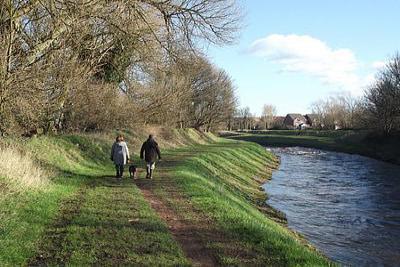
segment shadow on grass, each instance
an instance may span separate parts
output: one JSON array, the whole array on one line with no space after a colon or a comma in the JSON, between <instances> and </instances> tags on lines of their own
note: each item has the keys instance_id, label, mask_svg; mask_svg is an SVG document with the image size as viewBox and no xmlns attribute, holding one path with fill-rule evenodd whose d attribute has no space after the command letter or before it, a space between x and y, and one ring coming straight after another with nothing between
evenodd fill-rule
<instances>
[{"instance_id":1,"label":"shadow on grass","mask_svg":"<svg viewBox=\"0 0 400 267\"><path fill-rule=\"evenodd\" d=\"M72 263L86 264L81 257L86 258L90 264L100 263L104 260L113 259L112 265L135 263L134 257L142 257L139 247L146 247L155 255L166 253L171 253L170 257L180 262L186 262L180 258L179 251L175 244L175 253L170 251L174 246L168 247L164 245L173 241L163 242L162 248L152 248L152 243L159 239L169 239L169 233L166 226L144 202L132 180L126 178L121 180L106 175L101 177L80 176L82 183L80 189L73 195L61 203L57 217L47 229L44 234L34 256L28 262L28 266L61 265Z\"/></svg>"},{"instance_id":2,"label":"shadow on grass","mask_svg":"<svg viewBox=\"0 0 400 267\"><path fill-rule=\"evenodd\" d=\"M68 233L67 228L80 213L81 205L84 200L85 194L87 190L87 186L84 186L75 194L71 197L63 201L60 207L58 216L47 229L40 245L39 243L38 249L35 256L28 261L28 266L44 266L51 262L57 264L67 263L70 253L66 252L60 254L60 251L63 251Z\"/></svg>"}]
</instances>

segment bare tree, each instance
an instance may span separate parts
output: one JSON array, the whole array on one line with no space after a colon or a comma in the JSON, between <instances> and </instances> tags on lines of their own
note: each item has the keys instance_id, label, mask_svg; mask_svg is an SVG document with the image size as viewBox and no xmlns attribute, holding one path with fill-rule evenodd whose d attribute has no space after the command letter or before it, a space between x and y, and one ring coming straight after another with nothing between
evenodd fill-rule
<instances>
[{"instance_id":1,"label":"bare tree","mask_svg":"<svg viewBox=\"0 0 400 267\"><path fill-rule=\"evenodd\" d=\"M400 55L396 54L386 65L386 66L379 74L375 83L367 91L365 96L366 102L366 109L369 120L370 127L371 127L389 136L392 132L400 130Z\"/></svg>"},{"instance_id":2,"label":"bare tree","mask_svg":"<svg viewBox=\"0 0 400 267\"><path fill-rule=\"evenodd\" d=\"M236 101L233 84L231 78L222 70L217 69L208 62L203 60L202 67L198 69L197 75L195 75L192 85L193 94L192 109L192 119L194 128L199 129L203 126L205 126L207 131L221 123L226 122L231 117L235 110L236 106Z\"/></svg>"},{"instance_id":3,"label":"bare tree","mask_svg":"<svg viewBox=\"0 0 400 267\"><path fill-rule=\"evenodd\" d=\"M331 96L325 99L314 102L311 106L312 111L316 116L316 123L322 127L327 129L344 128L349 129L355 127L356 123L356 112L359 108L360 104L360 100L349 93L343 92Z\"/></svg>"},{"instance_id":4,"label":"bare tree","mask_svg":"<svg viewBox=\"0 0 400 267\"><path fill-rule=\"evenodd\" d=\"M263 107L261 119L264 124L265 128L266 129L270 129L274 121L274 117L275 117L277 113L276 108L274 105L269 104L265 104Z\"/></svg>"},{"instance_id":5,"label":"bare tree","mask_svg":"<svg viewBox=\"0 0 400 267\"><path fill-rule=\"evenodd\" d=\"M180 71L173 71L167 66L171 66L189 53L193 55L198 54L199 41L203 40L219 45L229 43L235 38L241 16L235 0L172 0L160 1L156 0L110 1L95 0L91 1L82 1L50 0L46 1L28 0L0 0L0 133L5 133L14 127L19 127L30 124L35 127L41 127L45 132L56 126L61 127L60 122L67 118L67 102L74 98L80 82L86 86L91 83L96 87L105 82L112 85L105 87L117 90L124 83L124 92L130 92L127 100L147 117L149 109L141 110L147 103L158 108L153 109L171 118L175 116L177 106L182 121L188 107L185 102L191 90L187 77L182 78ZM129 78L130 70L139 67L150 76L161 78L158 83L148 86ZM162 99L177 100L167 102ZM77 116L69 116L70 121ZM174 72L173 79L168 75ZM136 99L140 95L148 96ZM160 73L166 69L165 75ZM154 91L150 88L160 88ZM110 101L115 99L105 97ZM208 124L215 123L208 120Z\"/></svg>"},{"instance_id":6,"label":"bare tree","mask_svg":"<svg viewBox=\"0 0 400 267\"><path fill-rule=\"evenodd\" d=\"M241 108L236 111L236 120L238 121L237 125L238 124L240 130L249 129L251 129L251 123L252 115L249 107L243 107L245 108Z\"/></svg>"}]
</instances>

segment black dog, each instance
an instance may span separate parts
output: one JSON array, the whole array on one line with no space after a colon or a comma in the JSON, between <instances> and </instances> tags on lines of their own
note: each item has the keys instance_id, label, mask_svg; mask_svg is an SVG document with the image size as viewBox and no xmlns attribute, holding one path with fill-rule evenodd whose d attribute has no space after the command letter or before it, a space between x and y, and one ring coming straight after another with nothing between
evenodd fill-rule
<instances>
[{"instance_id":1,"label":"black dog","mask_svg":"<svg viewBox=\"0 0 400 267\"><path fill-rule=\"evenodd\" d=\"M135 165L131 165L130 164L129 169L130 178L136 179L137 169Z\"/></svg>"}]
</instances>

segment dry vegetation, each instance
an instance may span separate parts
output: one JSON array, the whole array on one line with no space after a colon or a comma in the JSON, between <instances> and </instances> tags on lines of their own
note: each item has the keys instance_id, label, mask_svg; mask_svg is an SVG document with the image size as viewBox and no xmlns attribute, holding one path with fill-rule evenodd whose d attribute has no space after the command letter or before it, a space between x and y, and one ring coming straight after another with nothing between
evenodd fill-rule
<instances>
[{"instance_id":1,"label":"dry vegetation","mask_svg":"<svg viewBox=\"0 0 400 267\"><path fill-rule=\"evenodd\" d=\"M40 166L38 164L35 157L29 153L22 153L18 147L14 146L7 146L1 148L0 153L0 185L1 183L1 179L7 179L6 183L10 188L9 193L10 191L19 192L24 191L28 189L44 189L50 181L51 172Z\"/></svg>"},{"instance_id":2,"label":"dry vegetation","mask_svg":"<svg viewBox=\"0 0 400 267\"><path fill-rule=\"evenodd\" d=\"M241 15L235 0L189 0L167 1L149 0L117 1L74 1L0 0L0 131L2 135L20 133L28 135L53 132L101 130L125 126L129 124L157 123L163 125L211 129L219 126L235 109L234 89L230 77L207 60L199 50L200 45L208 43L222 45L233 41L240 24Z\"/></svg>"}]
</instances>

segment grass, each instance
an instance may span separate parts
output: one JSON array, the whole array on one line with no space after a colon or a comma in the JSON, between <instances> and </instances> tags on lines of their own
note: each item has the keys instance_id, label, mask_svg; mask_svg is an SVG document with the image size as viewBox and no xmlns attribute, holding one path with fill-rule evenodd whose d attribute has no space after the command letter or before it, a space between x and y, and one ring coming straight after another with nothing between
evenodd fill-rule
<instances>
[{"instance_id":1,"label":"grass","mask_svg":"<svg viewBox=\"0 0 400 267\"><path fill-rule=\"evenodd\" d=\"M172 238L165 224L155 213L141 195L138 189L129 181L117 182L111 178L98 178L90 182L90 184L80 196L74 197L80 201L70 201L65 205L62 219L51 225L47 230L39 249L35 255L41 255L30 262L34 265L61 265L65 262L72 266L93 265L156 265L161 262L166 265L177 265L184 266L189 264L178 244Z\"/></svg>"},{"instance_id":2,"label":"grass","mask_svg":"<svg viewBox=\"0 0 400 267\"><path fill-rule=\"evenodd\" d=\"M372 135L365 131L307 131L300 131L288 130L286 131L263 131L252 133L246 133L229 136L227 137L231 139L248 141L257 143L263 146L299 146L323 149L328 150L362 155L393 163L400 164L400 140L397 136L387 137L381 137Z\"/></svg>"},{"instance_id":3,"label":"grass","mask_svg":"<svg viewBox=\"0 0 400 267\"><path fill-rule=\"evenodd\" d=\"M166 249L160 249L161 255L145 249L138 254L129 255L129 262L138 264L155 262L155 257L165 258L167 263L187 264L187 260L183 257L178 245L173 241L166 227L145 202L132 182L118 185L115 189L108 179L98 177L112 177L114 173L113 167L109 159L109 149L115 134L108 135L71 135L48 137L44 136L27 140L2 140L2 143L16 143L19 150L29 154L34 164L26 165L24 161L20 161L20 154L6 161L8 165L11 161L15 167L12 179L9 175L5 175L0 182L0 189L6 197L0 199L0 265L6 266L24 265L31 261L35 262L38 255L43 254L43 248L47 248L51 252L59 251L63 255L70 251L81 251L73 253L66 258L73 263L96 262L102 258L95 253L103 249L95 245L88 238L93 229L104 231L108 239L112 240L115 232L123 231L130 239L136 236L142 240L124 240L132 245L141 243L145 240L158 244ZM27 178L37 179L29 174L35 169L50 170L54 173L55 177L46 177L47 182L40 187L22 186L20 191L14 189L14 178L18 179L21 170L28 173ZM44 244L42 240L53 240L48 236L62 231L65 243L70 245L61 248L56 244ZM71 211L70 201L78 196L83 191L85 196L78 205L79 211ZM108 219L112 216L117 216L116 220L107 225L102 225L101 216L106 214ZM67 225L57 225L57 221L66 217L72 217ZM137 209L125 215L127 205L138 204ZM134 225L128 224L127 216L140 220ZM51 254L57 266L57 259L66 260L57 254ZM110 206L94 206L103 202L110 202ZM84 225L84 221L92 218L92 225ZM0 155L7 156L7 150L1 149ZM84 251L78 244L91 248ZM120 209L114 203L118 197ZM88 218L79 216L83 211ZM119 258L110 252L112 259ZM66 216L63 211L70 211ZM111 252L118 249L110 248ZM50 232L45 232L50 226ZM86 240L79 239L86 236Z\"/></svg>"},{"instance_id":4,"label":"grass","mask_svg":"<svg viewBox=\"0 0 400 267\"><path fill-rule=\"evenodd\" d=\"M42 168L35 163L32 157L29 153L24 154L19 151L17 147L7 146L0 149L0 178L0 186L2 183L5 187L7 180L7 185L11 191L23 191L26 189L36 189L45 187L48 184L51 173L43 168Z\"/></svg>"},{"instance_id":5,"label":"grass","mask_svg":"<svg viewBox=\"0 0 400 267\"><path fill-rule=\"evenodd\" d=\"M285 227L275 222L260 211L258 206L265 201L265 193L260 189L260 185L270 177L270 173L277 165L276 159L261 147L252 143L221 141L216 144L210 145L196 146L194 150L199 152L183 161L174 171L175 182L189 198L192 204L213 222L221 233L227 238L230 242L211 242L210 246L217 250L220 265L239 266L243 265L262 266L268 265L273 266L325 266L330 265L329 261L309 246L305 246L303 241ZM185 148L173 152L173 154L194 153L192 148Z\"/></svg>"},{"instance_id":6,"label":"grass","mask_svg":"<svg viewBox=\"0 0 400 267\"><path fill-rule=\"evenodd\" d=\"M52 221L57 214L62 199L72 195L78 186L79 182L74 179L74 181L71 180L69 184L59 185L53 185L43 192L35 191L27 191L23 193L15 194L7 198L0 203L1 214L0 217L0 262L2 266L14 266L26 264L27 260L33 255L36 248L37 242L41 237L44 230Z\"/></svg>"},{"instance_id":7,"label":"grass","mask_svg":"<svg viewBox=\"0 0 400 267\"><path fill-rule=\"evenodd\" d=\"M150 206L132 180L116 181L112 178L114 171L109 158L109 151L115 132L110 134L74 135L35 138L28 140L18 140L19 151L29 154L35 168L48 171L55 177L46 177L46 183L39 187L26 186L23 190L13 190L11 179L3 178L0 188L10 196L0 200L0 266L29 265L96 265L185 266L190 265L180 246L171 235L167 226ZM157 135L165 160L158 165L155 179L152 183L154 193L158 198L174 208L179 216L206 231L200 233L207 241L207 247L217 256L219 264L227 266L256 265L294 266L327 265L331 263L284 226L274 222L274 218L262 212L266 196L259 186L268 179L278 163L274 156L258 145L252 143L222 140L210 134L200 134L193 130L173 130L152 129ZM148 134L128 131L126 138L137 162L141 142Z\"/></svg>"}]
</instances>

